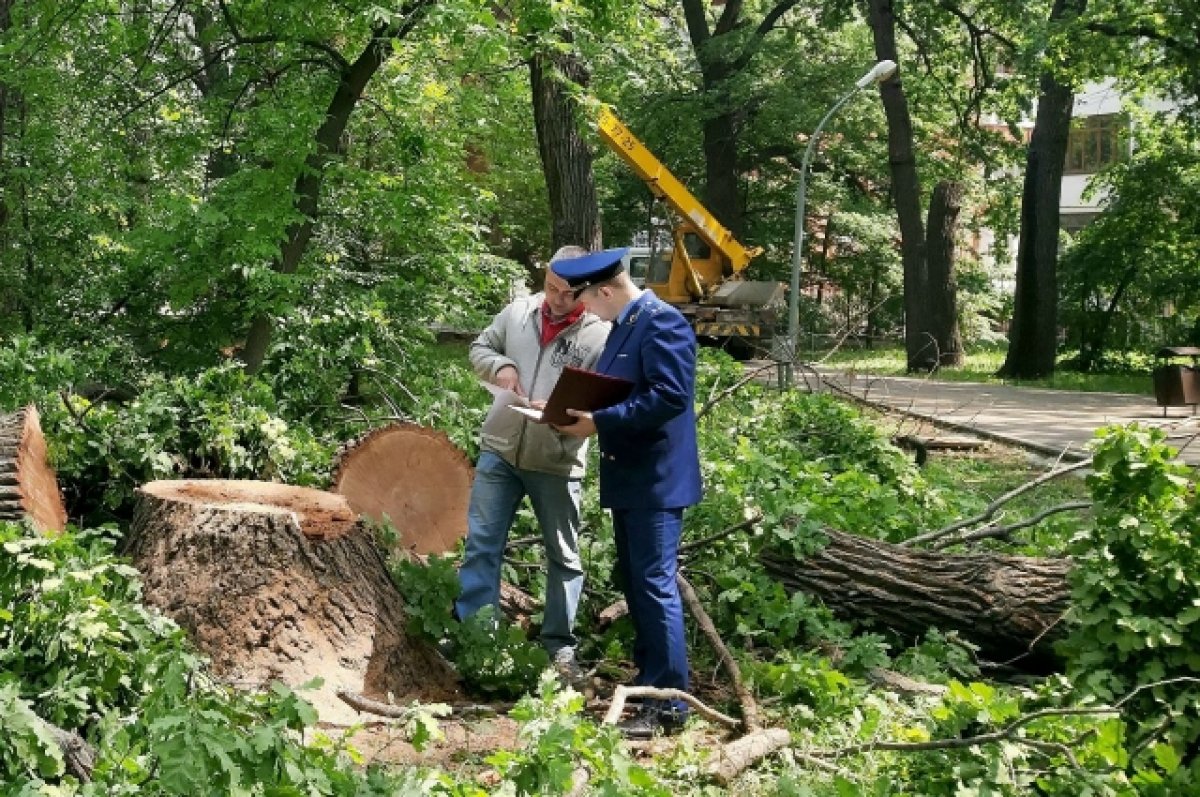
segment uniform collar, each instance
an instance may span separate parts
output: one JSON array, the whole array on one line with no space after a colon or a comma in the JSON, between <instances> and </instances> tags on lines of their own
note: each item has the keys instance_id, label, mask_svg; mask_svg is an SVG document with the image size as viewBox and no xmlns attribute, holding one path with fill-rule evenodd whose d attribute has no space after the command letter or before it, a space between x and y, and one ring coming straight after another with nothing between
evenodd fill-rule
<instances>
[{"instance_id":1,"label":"uniform collar","mask_svg":"<svg viewBox=\"0 0 1200 797\"><path fill-rule=\"evenodd\" d=\"M628 320L630 324L636 322L637 312L648 297L654 295L648 290L644 290L638 298L626 304L618 314L613 323L618 326L624 324Z\"/></svg>"}]
</instances>

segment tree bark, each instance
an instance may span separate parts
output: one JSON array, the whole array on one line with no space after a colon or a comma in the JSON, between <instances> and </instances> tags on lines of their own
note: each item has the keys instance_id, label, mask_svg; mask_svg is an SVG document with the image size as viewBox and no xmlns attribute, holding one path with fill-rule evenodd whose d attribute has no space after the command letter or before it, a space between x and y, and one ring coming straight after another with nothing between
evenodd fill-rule
<instances>
[{"instance_id":1,"label":"tree bark","mask_svg":"<svg viewBox=\"0 0 1200 797\"><path fill-rule=\"evenodd\" d=\"M57 532L65 529L67 517L56 475L48 463L46 443L40 427L40 417L35 406L31 405L16 413L0 416L0 521L16 521L27 518L39 532Z\"/></svg>"},{"instance_id":2,"label":"tree bark","mask_svg":"<svg viewBox=\"0 0 1200 797\"><path fill-rule=\"evenodd\" d=\"M127 552L143 575L145 600L177 621L211 660L214 674L235 684L257 688L277 679L296 687L319 676L325 680L317 692L305 694L326 722L355 722L355 716L336 696L338 689L400 699L445 700L457 695L456 677L447 663L430 647L407 633L403 601L390 579L384 558L371 535L341 496L314 490L256 481L153 481L138 490L134 516L127 542Z\"/></svg>"},{"instance_id":3,"label":"tree bark","mask_svg":"<svg viewBox=\"0 0 1200 797\"><path fill-rule=\"evenodd\" d=\"M927 268L929 291L929 324L936 346L936 355L926 369L962 365L964 357L958 319L957 294L955 267L958 217L962 207L963 185L956 181L940 181L934 189L928 217Z\"/></svg>"},{"instance_id":4,"label":"tree bark","mask_svg":"<svg viewBox=\"0 0 1200 797\"><path fill-rule=\"evenodd\" d=\"M580 61L572 55L554 55L539 53L531 57L530 70L534 117L541 163L548 190L552 223L552 250L571 244L593 250L602 246L602 233L596 196L591 148L581 135L575 112L575 104L562 84L566 80L586 87L590 77Z\"/></svg>"},{"instance_id":5,"label":"tree bark","mask_svg":"<svg viewBox=\"0 0 1200 797\"><path fill-rule=\"evenodd\" d=\"M1064 636L1063 617L1069 606L1068 560L982 554L954 555L921 551L826 529L829 541L824 549L800 561L775 551L761 556L764 565L786 588L819 597L837 616L856 621L872 621L905 635L920 635L933 628L957 631L961 637L979 646L984 657L1030 671L1045 671L1059 664L1052 645Z\"/></svg>"},{"instance_id":6,"label":"tree bark","mask_svg":"<svg viewBox=\"0 0 1200 797\"><path fill-rule=\"evenodd\" d=\"M741 0L726 3L714 29L710 30L702 0L682 0L690 40L699 67L705 100L703 107L714 110L706 111L702 123L702 144L705 160L705 184L702 194L705 207L737 238L742 237L744 224L737 172L739 111L731 109L727 91L727 83L733 75L732 52L719 41L740 27Z\"/></svg>"},{"instance_id":7,"label":"tree bark","mask_svg":"<svg viewBox=\"0 0 1200 797\"><path fill-rule=\"evenodd\" d=\"M1041 76L1035 123L1028 151L1023 186L1014 309L1006 358L998 374L1010 378L1036 378L1053 374L1058 340L1057 307L1058 302L1057 265L1060 218L1059 205L1074 96L1070 85L1058 81L1054 71L1046 70ZM1050 17L1052 22L1083 13L1088 0L1055 0Z\"/></svg>"},{"instance_id":8,"label":"tree bark","mask_svg":"<svg viewBox=\"0 0 1200 797\"><path fill-rule=\"evenodd\" d=\"M925 230L922 219L921 190L913 143L913 127L901 76L904 72L902 67L897 75L881 84L880 91L888 126L889 165L892 177L892 193L901 235L906 358L908 371L925 370L922 365L933 356L934 337L926 301L930 288L927 270ZM889 59L901 64L895 38L896 23L892 0L868 0L868 16L873 35L877 60Z\"/></svg>"}]
</instances>

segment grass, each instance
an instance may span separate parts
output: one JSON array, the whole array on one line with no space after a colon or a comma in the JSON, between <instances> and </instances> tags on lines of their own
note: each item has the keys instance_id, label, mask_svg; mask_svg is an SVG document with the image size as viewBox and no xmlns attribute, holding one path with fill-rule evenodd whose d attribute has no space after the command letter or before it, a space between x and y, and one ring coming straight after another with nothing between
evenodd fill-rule
<instances>
[{"instance_id":1,"label":"grass","mask_svg":"<svg viewBox=\"0 0 1200 797\"><path fill-rule=\"evenodd\" d=\"M981 349L968 353L964 365L956 368L943 368L936 374L935 379L951 382L977 382L1085 392L1108 392L1144 395L1154 395L1150 374L1085 373L1065 370L1059 370L1048 378L1033 380L1002 379L994 376L1006 357L1004 349ZM880 375L905 376L905 351L898 347L876 349L842 349L832 352L809 352L801 354L812 362Z\"/></svg>"}]
</instances>

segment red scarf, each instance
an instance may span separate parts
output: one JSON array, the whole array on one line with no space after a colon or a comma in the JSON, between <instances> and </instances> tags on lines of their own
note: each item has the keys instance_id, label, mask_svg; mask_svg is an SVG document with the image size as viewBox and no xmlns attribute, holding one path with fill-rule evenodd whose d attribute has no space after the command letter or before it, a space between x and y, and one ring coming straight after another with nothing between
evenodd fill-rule
<instances>
[{"instance_id":1,"label":"red scarf","mask_svg":"<svg viewBox=\"0 0 1200 797\"><path fill-rule=\"evenodd\" d=\"M544 347L554 340L560 333L573 324L581 317L585 310L582 304L577 305L575 309L558 321L553 319L548 305L544 301L541 310L541 346Z\"/></svg>"}]
</instances>

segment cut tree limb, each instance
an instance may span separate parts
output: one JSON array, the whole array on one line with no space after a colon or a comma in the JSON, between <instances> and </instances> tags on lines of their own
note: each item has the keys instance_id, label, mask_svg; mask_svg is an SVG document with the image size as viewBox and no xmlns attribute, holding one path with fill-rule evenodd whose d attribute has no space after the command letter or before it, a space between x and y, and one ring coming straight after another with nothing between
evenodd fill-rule
<instances>
[{"instance_id":1,"label":"cut tree limb","mask_svg":"<svg viewBox=\"0 0 1200 797\"><path fill-rule=\"evenodd\" d=\"M40 419L36 406L30 405L19 412L0 416L0 520L16 521L27 517L40 533L61 532L67 524L67 515L55 472L48 463L46 442L40 427Z\"/></svg>"},{"instance_id":2,"label":"cut tree limb","mask_svg":"<svg viewBox=\"0 0 1200 797\"><path fill-rule=\"evenodd\" d=\"M708 770L709 775L721 785L727 786L743 771L767 756L789 746L791 739L789 731L781 728L769 728L757 730L718 748L715 752Z\"/></svg>"},{"instance_id":3,"label":"cut tree limb","mask_svg":"<svg viewBox=\"0 0 1200 797\"><path fill-rule=\"evenodd\" d=\"M390 580L381 549L342 496L327 492L257 481L156 481L139 488L126 550L143 575L146 600L176 620L211 659L215 675L230 682L259 686L276 679L296 687L320 676L325 682L316 693L306 694L327 722L354 722L354 714L335 696L338 689L426 701L448 701L459 693L452 668L429 646L408 634L402 598Z\"/></svg>"},{"instance_id":4,"label":"cut tree limb","mask_svg":"<svg viewBox=\"0 0 1200 797\"><path fill-rule=\"evenodd\" d=\"M615 724L623 713L626 701L631 697L646 698L657 700L674 700L686 702L702 716L712 721L731 727L738 727L741 722L710 707L693 695L680 689L618 685L615 690L608 710L603 720L603 724Z\"/></svg>"},{"instance_id":5,"label":"cut tree limb","mask_svg":"<svg viewBox=\"0 0 1200 797\"><path fill-rule=\"evenodd\" d=\"M757 704L752 695L743 682L738 664L721 638L713 622L700 601L694 589L682 573L677 573L677 581L683 601L716 652L719 660L728 673L742 709L743 727L748 733L756 730L760 727Z\"/></svg>"},{"instance_id":6,"label":"cut tree limb","mask_svg":"<svg viewBox=\"0 0 1200 797\"><path fill-rule=\"evenodd\" d=\"M466 455L441 432L409 423L396 423L368 432L340 449L335 460L333 492L344 495L352 510L377 522L390 521L401 535L400 546L404 551L425 554L451 552L466 533L466 521L473 469Z\"/></svg>"},{"instance_id":7,"label":"cut tree limb","mask_svg":"<svg viewBox=\"0 0 1200 797\"><path fill-rule=\"evenodd\" d=\"M1069 608L1068 560L982 554L955 555L922 551L826 529L828 545L800 561L777 551L763 553L760 561L786 588L818 597L839 616L857 621L870 620L902 633L921 635L931 627L958 631L962 637L979 646L985 656L1037 672L1058 666L1058 658L1052 647L1067 631L1061 620Z\"/></svg>"},{"instance_id":8,"label":"cut tree limb","mask_svg":"<svg viewBox=\"0 0 1200 797\"><path fill-rule=\"evenodd\" d=\"M1025 493L1051 480L1091 466L1092 461L1090 457L1079 462L1047 472L1032 480L1017 487L994 500L979 514L963 519L943 528L912 537L901 543L901 547L914 547L924 545L948 537L965 528L990 520L1003 505Z\"/></svg>"}]
</instances>

